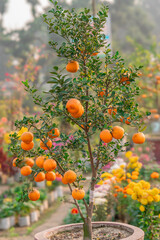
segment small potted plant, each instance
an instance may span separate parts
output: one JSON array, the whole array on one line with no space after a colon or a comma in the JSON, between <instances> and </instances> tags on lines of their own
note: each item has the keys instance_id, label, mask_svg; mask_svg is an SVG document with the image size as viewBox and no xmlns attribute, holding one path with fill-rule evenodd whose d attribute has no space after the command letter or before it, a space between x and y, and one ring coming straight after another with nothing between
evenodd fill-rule
<instances>
[{"instance_id":1,"label":"small potted plant","mask_svg":"<svg viewBox=\"0 0 160 240\"><path fill-rule=\"evenodd\" d=\"M30 226L30 210L31 212L30 204L27 203L29 202L24 202L26 203L21 203L20 206L18 220L18 224L20 227L29 226Z\"/></svg>"},{"instance_id":2,"label":"small potted plant","mask_svg":"<svg viewBox=\"0 0 160 240\"><path fill-rule=\"evenodd\" d=\"M0 230L6 230L8 229L15 224L14 218L14 214L13 207L12 207L7 204L2 203L4 204L1 206L0 207Z\"/></svg>"}]
</instances>

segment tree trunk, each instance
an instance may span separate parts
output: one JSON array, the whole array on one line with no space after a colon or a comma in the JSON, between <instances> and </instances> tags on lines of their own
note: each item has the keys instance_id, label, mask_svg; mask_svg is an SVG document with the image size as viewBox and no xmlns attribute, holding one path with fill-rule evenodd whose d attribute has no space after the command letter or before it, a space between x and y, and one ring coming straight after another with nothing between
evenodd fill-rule
<instances>
[{"instance_id":1,"label":"tree trunk","mask_svg":"<svg viewBox=\"0 0 160 240\"><path fill-rule=\"evenodd\" d=\"M91 218L86 218L83 226L83 232L84 236L83 234L83 240L92 240L92 227Z\"/></svg>"}]
</instances>

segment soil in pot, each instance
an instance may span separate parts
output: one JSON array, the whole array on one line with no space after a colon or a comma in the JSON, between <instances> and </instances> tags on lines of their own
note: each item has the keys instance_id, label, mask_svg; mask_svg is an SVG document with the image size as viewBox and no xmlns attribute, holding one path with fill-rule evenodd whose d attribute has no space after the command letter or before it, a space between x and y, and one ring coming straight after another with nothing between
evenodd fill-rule
<instances>
[{"instance_id":1,"label":"soil in pot","mask_svg":"<svg viewBox=\"0 0 160 240\"><path fill-rule=\"evenodd\" d=\"M130 236L131 234L131 233L124 229L120 229L109 226L105 226L107 227L101 227L93 228L93 240L118 240L126 238ZM53 234L50 239L53 240L60 240L64 239L71 240L83 240L83 230L79 228L74 228L74 229L62 232L56 233L55 235Z\"/></svg>"}]
</instances>

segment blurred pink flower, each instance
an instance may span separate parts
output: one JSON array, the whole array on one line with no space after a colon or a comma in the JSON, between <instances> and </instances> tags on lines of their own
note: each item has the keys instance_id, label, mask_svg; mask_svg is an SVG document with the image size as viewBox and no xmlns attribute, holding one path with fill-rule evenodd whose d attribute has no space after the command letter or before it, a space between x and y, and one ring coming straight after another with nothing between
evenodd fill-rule
<instances>
[{"instance_id":1,"label":"blurred pink flower","mask_svg":"<svg viewBox=\"0 0 160 240\"><path fill-rule=\"evenodd\" d=\"M6 71L5 76L8 76L11 75L7 72Z\"/></svg>"},{"instance_id":2,"label":"blurred pink flower","mask_svg":"<svg viewBox=\"0 0 160 240\"><path fill-rule=\"evenodd\" d=\"M103 143L103 145L107 147L107 143Z\"/></svg>"},{"instance_id":3,"label":"blurred pink flower","mask_svg":"<svg viewBox=\"0 0 160 240\"><path fill-rule=\"evenodd\" d=\"M148 151L149 153L150 149L149 147L148 147L146 147L146 151Z\"/></svg>"},{"instance_id":4,"label":"blurred pink flower","mask_svg":"<svg viewBox=\"0 0 160 240\"><path fill-rule=\"evenodd\" d=\"M141 152L142 152L142 147L138 147L138 151Z\"/></svg>"},{"instance_id":5,"label":"blurred pink flower","mask_svg":"<svg viewBox=\"0 0 160 240\"><path fill-rule=\"evenodd\" d=\"M133 147L129 150L134 151L135 149Z\"/></svg>"},{"instance_id":6,"label":"blurred pink flower","mask_svg":"<svg viewBox=\"0 0 160 240\"><path fill-rule=\"evenodd\" d=\"M7 122L7 118L6 117L2 117L1 120L4 124L5 123Z\"/></svg>"}]
</instances>

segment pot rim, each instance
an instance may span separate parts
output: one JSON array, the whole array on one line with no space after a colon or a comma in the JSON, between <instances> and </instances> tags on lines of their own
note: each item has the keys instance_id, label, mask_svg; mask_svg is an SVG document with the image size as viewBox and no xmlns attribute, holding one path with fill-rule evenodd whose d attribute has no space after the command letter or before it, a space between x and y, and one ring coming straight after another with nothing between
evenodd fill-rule
<instances>
[{"instance_id":1,"label":"pot rim","mask_svg":"<svg viewBox=\"0 0 160 240\"><path fill-rule=\"evenodd\" d=\"M129 237L121 239L124 240L143 240L144 238L144 231L139 228L135 226L123 223L115 222L105 222L99 221L101 222L92 222L93 225L98 225L103 226L107 225L112 227L116 227L121 229L125 229L129 232L132 234ZM84 224L82 223L78 223L76 224L71 224L63 225L51 228L41 232L37 233L34 237L35 240L48 240L51 235L52 235L53 231L58 231L64 228L68 229L74 227L80 227Z\"/></svg>"}]
</instances>

